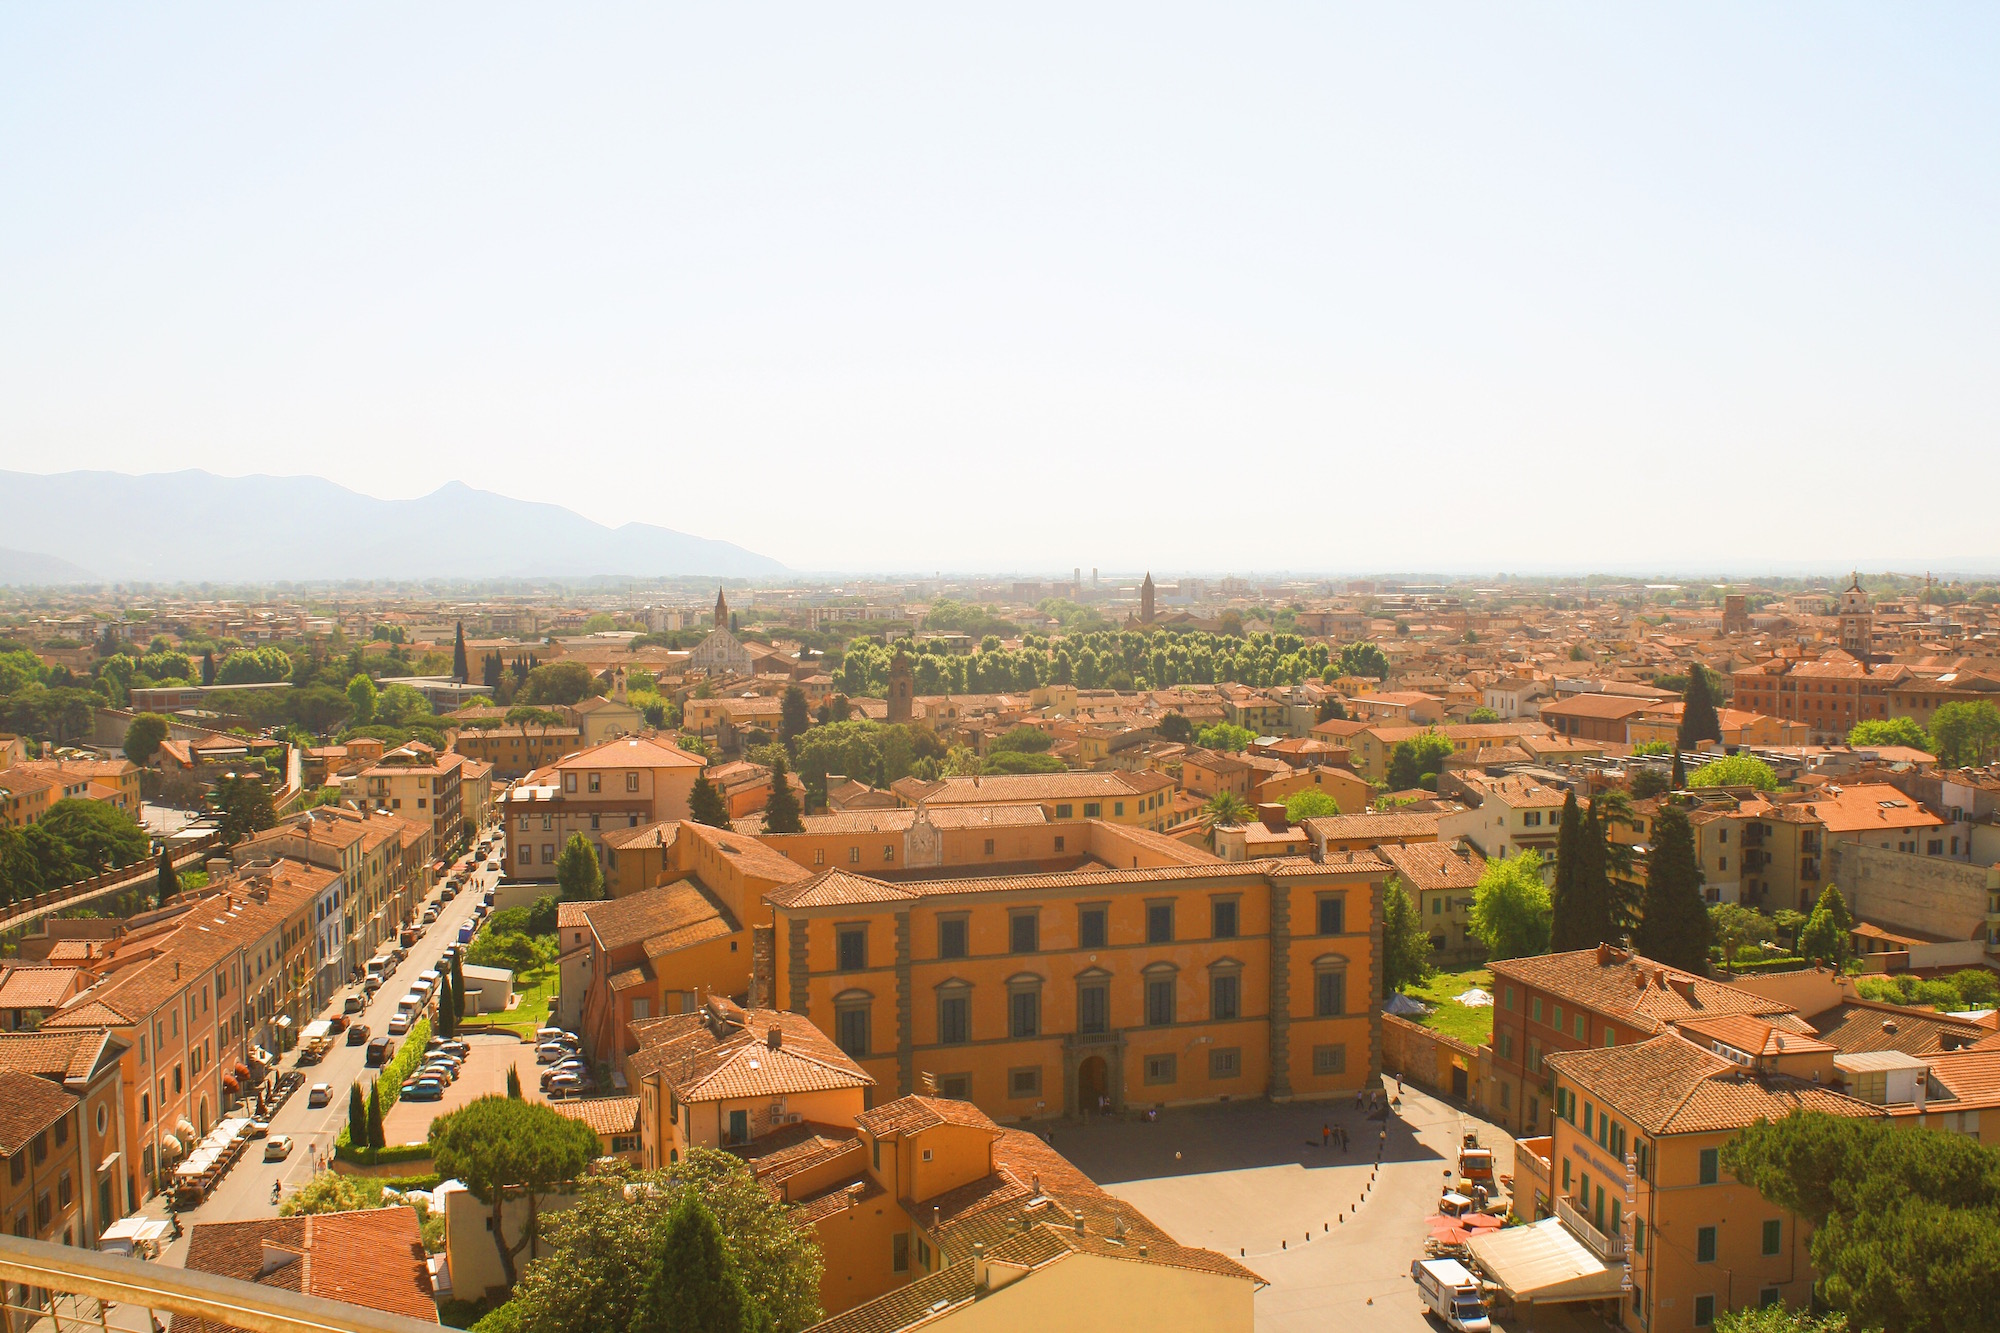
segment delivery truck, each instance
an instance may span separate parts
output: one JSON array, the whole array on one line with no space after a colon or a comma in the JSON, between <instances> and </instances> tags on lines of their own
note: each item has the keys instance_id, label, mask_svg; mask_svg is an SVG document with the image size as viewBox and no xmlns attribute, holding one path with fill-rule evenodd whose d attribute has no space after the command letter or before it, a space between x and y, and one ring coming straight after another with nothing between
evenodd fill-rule
<instances>
[{"instance_id":1,"label":"delivery truck","mask_svg":"<svg viewBox=\"0 0 2000 1333\"><path fill-rule=\"evenodd\" d=\"M1412 1265L1412 1276L1426 1305L1447 1327L1460 1333L1489 1333L1490 1323L1482 1301L1479 1283L1470 1270L1455 1259L1415 1260Z\"/></svg>"}]
</instances>

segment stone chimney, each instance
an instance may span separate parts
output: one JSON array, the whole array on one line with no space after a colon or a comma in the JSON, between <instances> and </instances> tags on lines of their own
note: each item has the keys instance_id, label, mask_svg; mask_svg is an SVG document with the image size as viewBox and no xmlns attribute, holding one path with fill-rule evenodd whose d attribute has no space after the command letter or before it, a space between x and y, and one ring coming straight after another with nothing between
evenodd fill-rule
<instances>
[{"instance_id":1,"label":"stone chimney","mask_svg":"<svg viewBox=\"0 0 2000 1333\"><path fill-rule=\"evenodd\" d=\"M783 1034L780 1026L774 1024L767 1030L767 1045L770 1050L777 1051L783 1048Z\"/></svg>"},{"instance_id":2,"label":"stone chimney","mask_svg":"<svg viewBox=\"0 0 2000 1333\"><path fill-rule=\"evenodd\" d=\"M973 1255L973 1282L975 1290L983 1291L988 1288L990 1276L988 1264L985 1256L983 1243L975 1241L972 1247Z\"/></svg>"}]
</instances>

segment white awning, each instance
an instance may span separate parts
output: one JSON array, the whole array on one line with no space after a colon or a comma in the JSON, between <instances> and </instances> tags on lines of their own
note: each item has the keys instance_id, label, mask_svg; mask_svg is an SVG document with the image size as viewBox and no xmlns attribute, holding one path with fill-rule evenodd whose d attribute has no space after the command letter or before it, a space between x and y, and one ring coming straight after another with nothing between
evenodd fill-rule
<instances>
[{"instance_id":1,"label":"white awning","mask_svg":"<svg viewBox=\"0 0 2000 1333\"><path fill-rule=\"evenodd\" d=\"M1468 1242L1475 1263L1517 1303L1556 1303L1620 1298L1625 1266L1605 1264L1557 1218L1549 1218L1531 1225L1474 1233Z\"/></svg>"}]
</instances>

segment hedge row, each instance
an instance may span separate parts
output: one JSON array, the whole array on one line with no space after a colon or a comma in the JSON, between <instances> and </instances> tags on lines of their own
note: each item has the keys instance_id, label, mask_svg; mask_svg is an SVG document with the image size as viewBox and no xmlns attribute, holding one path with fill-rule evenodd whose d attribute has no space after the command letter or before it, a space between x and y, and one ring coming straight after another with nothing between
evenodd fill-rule
<instances>
[{"instance_id":1,"label":"hedge row","mask_svg":"<svg viewBox=\"0 0 2000 1333\"><path fill-rule=\"evenodd\" d=\"M1726 980L1730 975L1741 974L1778 973L1804 970L1811 965L1805 959L1794 956L1787 956L1746 961L1739 960L1733 968L1721 965L1716 967L1716 976Z\"/></svg>"}]
</instances>

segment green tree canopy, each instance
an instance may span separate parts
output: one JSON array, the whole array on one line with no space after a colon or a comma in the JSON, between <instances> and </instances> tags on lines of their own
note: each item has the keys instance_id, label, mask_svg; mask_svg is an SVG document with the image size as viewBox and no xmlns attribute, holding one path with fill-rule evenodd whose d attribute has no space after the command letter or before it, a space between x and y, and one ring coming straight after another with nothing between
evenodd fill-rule
<instances>
[{"instance_id":1,"label":"green tree canopy","mask_svg":"<svg viewBox=\"0 0 2000 1333\"><path fill-rule=\"evenodd\" d=\"M1382 649L1372 642L1357 642L1341 648L1338 660L1340 674L1385 679L1390 673L1390 661Z\"/></svg>"},{"instance_id":2,"label":"green tree canopy","mask_svg":"<svg viewBox=\"0 0 2000 1333\"><path fill-rule=\"evenodd\" d=\"M1233 724L1217 723L1200 730L1195 739L1197 745L1207 749L1228 753L1239 752L1256 740L1256 735L1248 729Z\"/></svg>"},{"instance_id":3,"label":"green tree canopy","mask_svg":"<svg viewBox=\"0 0 2000 1333\"><path fill-rule=\"evenodd\" d=\"M1389 787L1394 790L1407 790L1419 787L1434 788L1438 775L1453 752L1451 741L1436 729L1428 729L1413 738L1398 742L1391 752L1388 774Z\"/></svg>"},{"instance_id":4,"label":"green tree canopy","mask_svg":"<svg viewBox=\"0 0 2000 1333\"><path fill-rule=\"evenodd\" d=\"M1189 719L1184 715L1176 711L1170 711L1161 718L1158 729L1163 739L1182 744L1192 743L1193 738L1193 728Z\"/></svg>"},{"instance_id":5,"label":"green tree canopy","mask_svg":"<svg viewBox=\"0 0 2000 1333\"><path fill-rule=\"evenodd\" d=\"M40 821L41 827L68 847L74 859L94 874L139 860L150 852L150 840L140 826L128 815L105 802L73 797L58 801Z\"/></svg>"},{"instance_id":6,"label":"green tree canopy","mask_svg":"<svg viewBox=\"0 0 2000 1333\"><path fill-rule=\"evenodd\" d=\"M1717 903L1709 907L1712 935L1721 949L1726 967L1733 967L1737 956L1743 951L1755 948L1780 934L1775 921L1760 912L1739 904Z\"/></svg>"},{"instance_id":7,"label":"green tree canopy","mask_svg":"<svg viewBox=\"0 0 2000 1333\"><path fill-rule=\"evenodd\" d=\"M1636 938L1637 947L1644 956L1699 976L1707 973L1711 926L1702 892L1704 877L1697 859L1692 826L1685 811L1676 805L1665 805L1655 817L1651 851Z\"/></svg>"},{"instance_id":8,"label":"green tree canopy","mask_svg":"<svg viewBox=\"0 0 2000 1333\"><path fill-rule=\"evenodd\" d=\"M518 1280L516 1257L526 1248L535 1257L541 1196L578 1177L601 1148L594 1130L539 1103L491 1095L476 1099L456 1111L433 1120L428 1134L435 1167L443 1177L461 1179L476 1198L489 1206L494 1244L509 1285ZM525 1199L528 1213L519 1241L508 1243L503 1211L508 1200Z\"/></svg>"},{"instance_id":9,"label":"green tree canopy","mask_svg":"<svg viewBox=\"0 0 2000 1333\"><path fill-rule=\"evenodd\" d=\"M284 650L273 645L251 649L241 649L232 653L219 664L215 683L221 685L268 683L287 680L293 675L295 663Z\"/></svg>"},{"instance_id":10,"label":"green tree canopy","mask_svg":"<svg viewBox=\"0 0 2000 1333\"><path fill-rule=\"evenodd\" d=\"M1053 773L1066 771L1067 767L1058 756L1045 753L1030 753L1012 750L999 750L988 755L981 765L981 773L993 774Z\"/></svg>"},{"instance_id":11,"label":"green tree canopy","mask_svg":"<svg viewBox=\"0 0 2000 1333\"><path fill-rule=\"evenodd\" d=\"M715 1218L731 1266L776 1333L797 1333L820 1319L818 1296L823 1262L811 1227L797 1225L795 1209L776 1200L734 1155L696 1146L669 1170L583 1181L576 1204L546 1219L543 1258L527 1265L508 1305L509 1327L541 1333L592 1333L630 1328L641 1301L644 1267L657 1252L674 1209L684 1197L697 1197Z\"/></svg>"},{"instance_id":12,"label":"green tree canopy","mask_svg":"<svg viewBox=\"0 0 2000 1333\"><path fill-rule=\"evenodd\" d=\"M1490 957L1496 960L1541 954L1548 950L1552 915L1551 897L1543 879L1541 856L1532 850L1488 862L1476 886L1469 924L1473 933L1486 947Z\"/></svg>"},{"instance_id":13,"label":"green tree canopy","mask_svg":"<svg viewBox=\"0 0 2000 1333\"><path fill-rule=\"evenodd\" d=\"M559 855L557 867L557 879L564 899L572 901L592 900L602 896L602 875L595 849L584 835L579 832L571 834Z\"/></svg>"},{"instance_id":14,"label":"green tree canopy","mask_svg":"<svg viewBox=\"0 0 2000 1333\"><path fill-rule=\"evenodd\" d=\"M719 789L709 781L705 772L697 778L690 791L689 800L690 815L697 822L714 827L728 827L731 822L725 799Z\"/></svg>"},{"instance_id":15,"label":"green tree canopy","mask_svg":"<svg viewBox=\"0 0 2000 1333\"><path fill-rule=\"evenodd\" d=\"M142 767L149 763L169 734L169 719L156 713L141 713L133 719L128 728L122 750L129 761Z\"/></svg>"},{"instance_id":16,"label":"green tree canopy","mask_svg":"<svg viewBox=\"0 0 2000 1333\"><path fill-rule=\"evenodd\" d=\"M1307 819L1337 816L1341 811L1338 803L1332 795L1320 788L1314 787L1303 789L1290 795L1285 801L1286 816L1289 822L1296 825Z\"/></svg>"},{"instance_id":17,"label":"green tree canopy","mask_svg":"<svg viewBox=\"0 0 2000 1333\"><path fill-rule=\"evenodd\" d=\"M516 696L517 702L544 706L576 704L596 691L596 681L589 669L580 663L572 661L561 661L533 667Z\"/></svg>"},{"instance_id":18,"label":"green tree canopy","mask_svg":"<svg viewBox=\"0 0 2000 1333\"><path fill-rule=\"evenodd\" d=\"M1910 717L1895 717L1887 719L1870 719L1857 724L1849 731L1848 744L1854 747L1901 746L1928 753L1933 742L1930 735Z\"/></svg>"},{"instance_id":19,"label":"green tree canopy","mask_svg":"<svg viewBox=\"0 0 2000 1333\"><path fill-rule=\"evenodd\" d=\"M252 834L273 827L277 821L276 810L265 782L255 776L225 775L211 790L209 801L218 818L219 830L224 846L233 846Z\"/></svg>"},{"instance_id":20,"label":"green tree canopy","mask_svg":"<svg viewBox=\"0 0 2000 1333\"><path fill-rule=\"evenodd\" d=\"M1693 788L1737 786L1751 787L1761 791L1775 791L1778 785L1775 773L1769 765L1751 755L1735 754L1709 761L1687 776L1687 786Z\"/></svg>"},{"instance_id":21,"label":"green tree canopy","mask_svg":"<svg viewBox=\"0 0 2000 1333\"><path fill-rule=\"evenodd\" d=\"M1951 702L1941 705L1933 715L1930 726L1931 748L1942 766L1949 768L1970 767L1985 764L2000 748L2000 710L1993 703L1982 700L1975 702Z\"/></svg>"},{"instance_id":22,"label":"green tree canopy","mask_svg":"<svg viewBox=\"0 0 2000 1333\"><path fill-rule=\"evenodd\" d=\"M349 703L349 723L357 727L370 725L374 720L378 698L378 691L372 679L364 673L355 673L349 680L345 688L345 693Z\"/></svg>"},{"instance_id":23,"label":"green tree canopy","mask_svg":"<svg viewBox=\"0 0 2000 1333\"><path fill-rule=\"evenodd\" d=\"M678 1199L651 1254L647 1257L641 1291L629 1328L632 1333L756 1333L770 1326L766 1313L749 1297L712 1213L695 1193L686 1190Z\"/></svg>"},{"instance_id":24,"label":"green tree canopy","mask_svg":"<svg viewBox=\"0 0 2000 1333\"><path fill-rule=\"evenodd\" d=\"M1383 974L1386 997L1406 986L1420 984L1432 974L1432 943L1418 905L1399 877L1393 875L1384 886Z\"/></svg>"},{"instance_id":25,"label":"green tree canopy","mask_svg":"<svg viewBox=\"0 0 2000 1333\"><path fill-rule=\"evenodd\" d=\"M1755 1123L1723 1148L1723 1164L1732 1174L1813 1228L1810 1252L1824 1298L1856 1328L1895 1330L1899 1333L1948 1333L1989 1326L2000 1305L2000 1152L1963 1135L1896 1128L1881 1120L1839 1117L1819 1112L1796 1112L1779 1121Z\"/></svg>"},{"instance_id":26,"label":"green tree canopy","mask_svg":"<svg viewBox=\"0 0 2000 1333\"><path fill-rule=\"evenodd\" d=\"M1049 750L1054 742L1054 736L1049 732L1035 726L1023 724L1012 728L992 743L991 750L1027 753L1040 753Z\"/></svg>"},{"instance_id":27,"label":"green tree canopy","mask_svg":"<svg viewBox=\"0 0 2000 1333\"><path fill-rule=\"evenodd\" d=\"M801 686L791 685L786 688L781 700L780 741L788 742L804 733L811 725L810 707L806 696Z\"/></svg>"},{"instance_id":28,"label":"green tree canopy","mask_svg":"<svg viewBox=\"0 0 2000 1333\"><path fill-rule=\"evenodd\" d=\"M1808 961L1837 967L1846 961L1852 952L1851 932L1853 920L1837 887L1830 883L1824 890L1800 931L1797 943L1797 952Z\"/></svg>"},{"instance_id":29,"label":"green tree canopy","mask_svg":"<svg viewBox=\"0 0 2000 1333\"><path fill-rule=\"evenodd\" d=\"M1217 824L1232 824L1239 823L1250 816L1250 807L1240 796L1228 791L1220 791L1210 798L1202 808Z\"/></svg>"}]
</instances>

